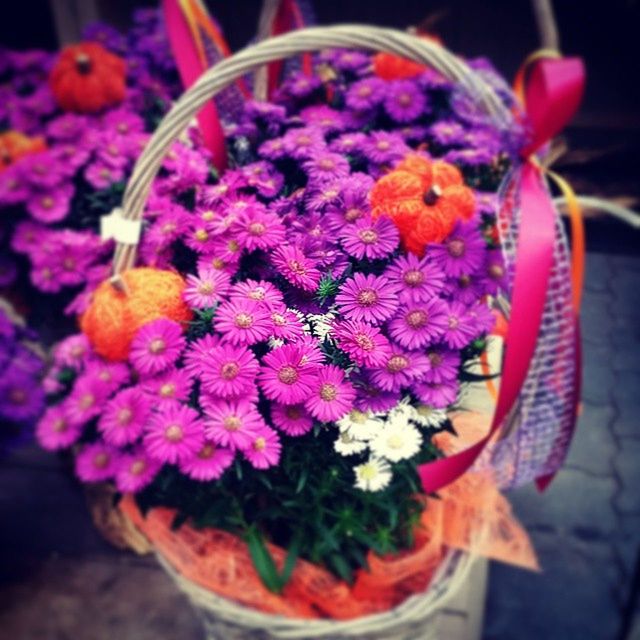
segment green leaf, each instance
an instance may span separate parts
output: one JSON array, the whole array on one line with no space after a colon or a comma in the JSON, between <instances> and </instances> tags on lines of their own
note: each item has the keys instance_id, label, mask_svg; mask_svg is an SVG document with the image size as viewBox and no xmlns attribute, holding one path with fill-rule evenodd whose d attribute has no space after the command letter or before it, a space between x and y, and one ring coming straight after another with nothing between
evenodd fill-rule
<instances>
[{"instance_id":1,"label":"green leaf","mask_svg":"<svg viewBox=\"0 0 640 640\"><path fill-rule=\"evenodd\" d=\"M298 494L301 492L305 485L309 474L309 467L302 468L303 469L295 489L295 493Z\"/></svg>"},{"instance_id":2,"label":"green leaf","mask_svg":"<svg viewBox=\"0 0 640 640\"><path fill-rule=\"evenodd\" d=\"M283 585L281 577L278 573L276 566L271 555L265 545L262 537L258 529L251 527L246 535L246 539L251 557L255 567L264 585L271 591L275 593L281 593Z\"/></svg>"},{"instance_id":3,"label":"green leaf","mask_svg":"<svg viewBox=\"0 0 640 640\"><path fill-rule=\"evenodd\" d=\"M331 567L338 575L340 577L348 583L351 583L353 579L353 574L351 568L341 555L334 553L329 556L328 560Z\"/></svg>"}]
</instances>

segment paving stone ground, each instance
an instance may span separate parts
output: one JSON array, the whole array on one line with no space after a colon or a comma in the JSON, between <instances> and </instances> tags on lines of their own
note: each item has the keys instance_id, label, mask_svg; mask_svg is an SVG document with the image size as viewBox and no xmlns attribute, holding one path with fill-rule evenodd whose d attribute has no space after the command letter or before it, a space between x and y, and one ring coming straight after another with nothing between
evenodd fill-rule
<instances>
[{"instance_id":1,"label":"paving stone ground","mask_svg":"<svg viewBox=\"0 0 640 640\"><path fill-rule=\"evenodd\" d=\"M583 408L575 438L565 467L545 494L540 494L531 486L511 492L510 497L516 513L527 527L540 557L543 572L537 576L496 564L491 567L485 625L485 640L536 639L624 640L621 632L625 615L632 613L634 590L632 582L640 547L640 258L590 253L587 262L587 274L582 319L584 353ZM628 638L640 639L640 615L636 614L639 624L630 624Z\"/></svg>"},{"instance_id":2,"label":"paving stone ground","mask_svg":"<svg viewBox=\"0 0 640 640\"><path fill-rule=\"evenodd\" d=\"M633 575L640 543L640 323L640 259L593 254L588 257L583 322L585 356L583 411L566 466L543 496L530 486L509 494L517 514L529 530L544 570L537 575L494 563L491 568L484 631L484 640L623 640L620 633L625 610L632 620L631 600ZM33 448L22 450L0 466L0 639L18 640L199 640L203 634L196 615L153 559L117 551L100 538L90 522L83 494L57 459ZM631 622L628 639L640 640L640 613L635 628Z\"/></svg>"}]
</instances>

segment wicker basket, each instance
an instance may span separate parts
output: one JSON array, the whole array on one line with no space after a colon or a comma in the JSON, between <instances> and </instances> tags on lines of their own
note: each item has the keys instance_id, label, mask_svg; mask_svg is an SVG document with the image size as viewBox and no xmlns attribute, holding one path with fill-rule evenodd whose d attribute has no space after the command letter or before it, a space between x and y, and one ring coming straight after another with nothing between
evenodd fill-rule
<instances>
[{"instance_id":1,"label":"wicker basket","mask_svg":"<svg viewBox=\"0 0 640 640\"><path fill-rule=\"evenodd\" d=\"M139 221L152 182L170 145L180 136L204 104L238 78L264 64L300 53L338 47L390 52L429 65L459 84L499 129L508 129L512 124L512 115L493 90L462 61L439 45L403 32L370 26L345 25L304 29L258 43L217 64L202 76L177 102L164 119L136 164L124 196L122 216L127 220ZM299 620L267 614L246 608L202 588L182 576L160 556L159 561L194 605L204 621L208 638L226 640L254 638L311 638L424 639L440 637L435 623L439 612L451 602L467 581L473 561L472 557L459 552L449 552L438 569L427 592L413 596L391 611L348 621L318 620ZM118 243L114 259L114 284L118 285L120 273L134 266L137 248L135 244Z\"/></svg>"}]
</instances>

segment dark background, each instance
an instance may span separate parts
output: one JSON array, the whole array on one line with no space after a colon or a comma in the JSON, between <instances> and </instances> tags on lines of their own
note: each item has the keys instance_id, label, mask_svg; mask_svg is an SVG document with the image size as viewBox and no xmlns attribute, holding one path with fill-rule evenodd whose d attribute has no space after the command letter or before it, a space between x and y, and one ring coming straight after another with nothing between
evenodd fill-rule
<instances>
[{"instance_id":1,"label":"dark background","mask_svg":"<svg viewBox=\"0 0 640 640\"><path fill-rule=\"evenodd\" d=\"M640 2L636 0L608 0L594 1L556 0L555 6L563 53L578 54L585 58L589 74L586 98L576 125L640 129L640 55L637 50L640 31ZM539 46L530 3L526 0L493 0L486 2L475 0L341 0L317 0L314 4L318 23L355 22L371 23L402 28L419 23L429 16L441 16L435 28L448 47L467 56L487 55L509 79L526 55ZM48 0L22 0L3 7L3 18L0 22L0 43L11 48L57 47ZM240 0L236 2L207 0L213 15L221 21L232 48L239 49L254 35L261 0ZM110 22L125 24L132 7L157 4L149 1L111 0L105 3L105 16Z\"/></svg>"}]
</instances>

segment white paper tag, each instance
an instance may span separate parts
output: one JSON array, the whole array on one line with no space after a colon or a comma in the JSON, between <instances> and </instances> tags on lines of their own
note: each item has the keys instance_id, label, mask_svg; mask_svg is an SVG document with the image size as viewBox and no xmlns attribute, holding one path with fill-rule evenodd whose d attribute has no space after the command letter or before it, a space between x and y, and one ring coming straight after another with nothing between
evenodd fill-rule
<instances>
[{"instance_id":1,"label":"white paper tag","mask_svg":"<svg viewBox=\"0 0 640 640\"><path fill-rule=\"evenodd\" d=\"M102 216L100 221L101 237L103 241L114 239L119 243L133 245L138 244L140 238L141 228L141 221L127 219L123 217L123 210L118 207L111 211L108 215Z\"/></svg>"}]
</instances>

